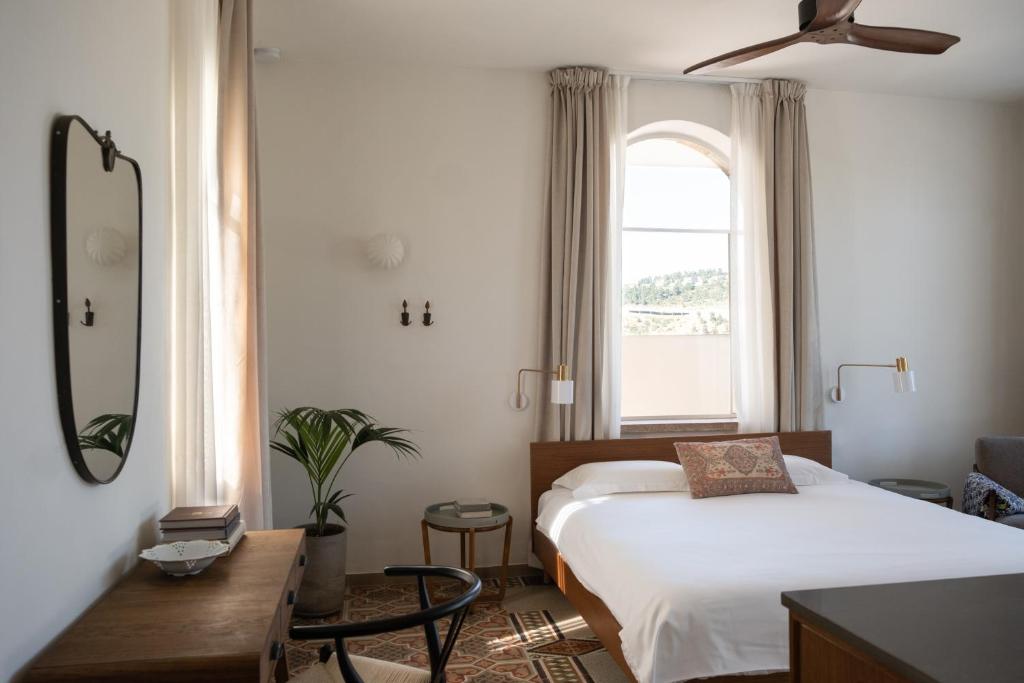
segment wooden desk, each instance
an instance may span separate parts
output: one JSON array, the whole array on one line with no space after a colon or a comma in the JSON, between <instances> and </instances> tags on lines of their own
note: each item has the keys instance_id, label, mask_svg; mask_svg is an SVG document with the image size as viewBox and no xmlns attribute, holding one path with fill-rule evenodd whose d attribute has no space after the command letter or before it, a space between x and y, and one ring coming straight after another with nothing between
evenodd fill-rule
<instances>
[{"instance_id":1,"label":"wooden desk","mask_svg":"<svg viewBox=\"0 0 1024 683\"><path fill-rule=\"evenodd\" d=\"M1019 630L1024 621L1021 608L1024 603L1024 574L786 592L781 600L790 611L791 683L1018 683L1024 679Z\"/></svg>"},{"instance_id":2,"label":"wooden desk","mask_svg":"<svg viewBox=\"0 0 1024 683\"><path fill-rule=\"evenodd\" d=\"M284 646L294 598L300 584L305 563L305 538L303 529L249 532L229 557L221 557L200 575L177 578L166 575L151 563L142 561L45 650L27 674L27 681L64 681L231 682L262 683L287 680Z\"/></svg>"}]
</instances>

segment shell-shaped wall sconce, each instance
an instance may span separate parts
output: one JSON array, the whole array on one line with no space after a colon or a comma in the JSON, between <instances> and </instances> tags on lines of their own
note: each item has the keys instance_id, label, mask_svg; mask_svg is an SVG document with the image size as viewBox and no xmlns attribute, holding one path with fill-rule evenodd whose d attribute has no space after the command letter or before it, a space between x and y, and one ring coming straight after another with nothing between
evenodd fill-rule
<instances>
[{"instance_id":1,"label":"shell-shaped wall sconce","mask_svg":"<svg viewBox=\"0 0 1024 683\"><path fill-rule=\"evenodd\" d=\"M366 241L366 255L369 261L375 266L386 269L393 269L402 263L405 255L405 246L401 239L395 234L376 234Z\"/></svg>"},{"instance_id":2,"label":"shell-shaped wall sconce","mask_svg":"<svg viewBox=\"0 0 1024 683\"><path fill-rule=\"evenodd\" d=\"M96 263L102 266L110 266L115 265L123 260L127 253L128 246L125 238L116 228L104 227L94 231L86 238L86 253Z\"/></svg>"}]
</instances>

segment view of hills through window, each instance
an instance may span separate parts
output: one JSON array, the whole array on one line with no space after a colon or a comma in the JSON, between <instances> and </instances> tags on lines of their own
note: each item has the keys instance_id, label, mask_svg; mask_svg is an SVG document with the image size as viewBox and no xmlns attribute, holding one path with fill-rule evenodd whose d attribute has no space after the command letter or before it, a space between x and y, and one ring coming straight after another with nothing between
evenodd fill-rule
<instances>
[{"instance_id":1,"label":"view of hills through window","mask_svg":"<svg viewBox=\"0 0 1024 683\"><path fill-rule=\"evenodd\" d=\"M634 283L626 284L623 289L624 314L623 329L626 334L729 334L729 277L727 272L719 268L681 272L645 277Z\"/></svg>"},{"instance_id":2,"label":"view of hills through window","mask_svg":"<svg viewBox=\"0 0 1024 683\"><path fill-rule=\"evenodd\" d=\"M672 334L729 334L729 178L706 156L683 142L670 139L652 139L634 143L628 149L623 244L623 333L627 335Z\"/></svg>"}]
</instances>

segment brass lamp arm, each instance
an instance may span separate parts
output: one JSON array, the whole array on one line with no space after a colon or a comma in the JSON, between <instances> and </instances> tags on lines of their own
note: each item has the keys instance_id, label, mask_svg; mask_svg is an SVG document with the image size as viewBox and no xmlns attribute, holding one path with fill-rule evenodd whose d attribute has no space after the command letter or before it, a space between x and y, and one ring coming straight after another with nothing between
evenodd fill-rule
<instances>
[{"instance_id":1,"label":"brass lamp arm","mask_svg":"<svg viewBox=\"0 0 1024 683\"><path fill-rule=\"evenodd\" d=\"M545 375L553 375L558 376L559 372L556 370L545 370L539 369L523 368L518 371L517 376L517 383L515 388L516 394L521 394L523 391L523 377L524 373L535 373Z\"/></svg>"},{"instance_id":2,"label":"brass lamp arm","mask_svg":"<svg viewBox=\"0 0 1024 683\"><path fill-rule=\"evenodd\" d=\"M832 392L832 400L839 403L844 399L841 380L842 376L842 369L850 367L889 368L904 373L910 369L906 358L902 356L898 356L894 364L854 363L844 363L839 365L837 371L837 383Z\"/></svg>"},{"instance_id":3,"label":"brass lamp arm","mask_svg":"<svg viewBox=\"0 0 1024 683\"><path fill-rule=\"evenodd\" d=\"M552 396L552 403L572 403L572 384L569 378L569 367L562 362L556 370L549 370L529 368L523 368L518 371L514 390L509 400L510 406L516 410L523 410L528 406L529 401L524 392L523 383L525 373L532 373L554 376L557 381L569 384L567 401L561 394Z\"/></svg>"}]
</instances>

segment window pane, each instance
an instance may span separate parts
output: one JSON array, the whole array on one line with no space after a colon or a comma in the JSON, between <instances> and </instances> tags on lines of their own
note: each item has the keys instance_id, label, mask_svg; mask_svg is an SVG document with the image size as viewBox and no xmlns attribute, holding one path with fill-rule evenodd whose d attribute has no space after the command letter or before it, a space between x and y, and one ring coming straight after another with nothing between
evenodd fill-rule
<instances>
[{"instance_id":1,"label":"window pane","mask_svg":"<svg viewBox=\"0 0 1024 683\"><path fill-rule=\"evenodd\" d=\"M729 234L641 232L627 230L623 232L622 391L622 417L656 417L730 414L732 410L731 389L731 346L729 332Z\"/></svg>"},{"instance_id":2,"label":"window pane","mask_svg":"<svg viewBox=\"0 0 1024 683\"><path fill-rule=\"evenodd\" d=\"M634 143L627 149L627 160L623 225L627 227L710 230L728 231L730 227L730 182L724 172L706 156L683 142L669 139L653 139Z\"/></svg>"}]
</instances>

